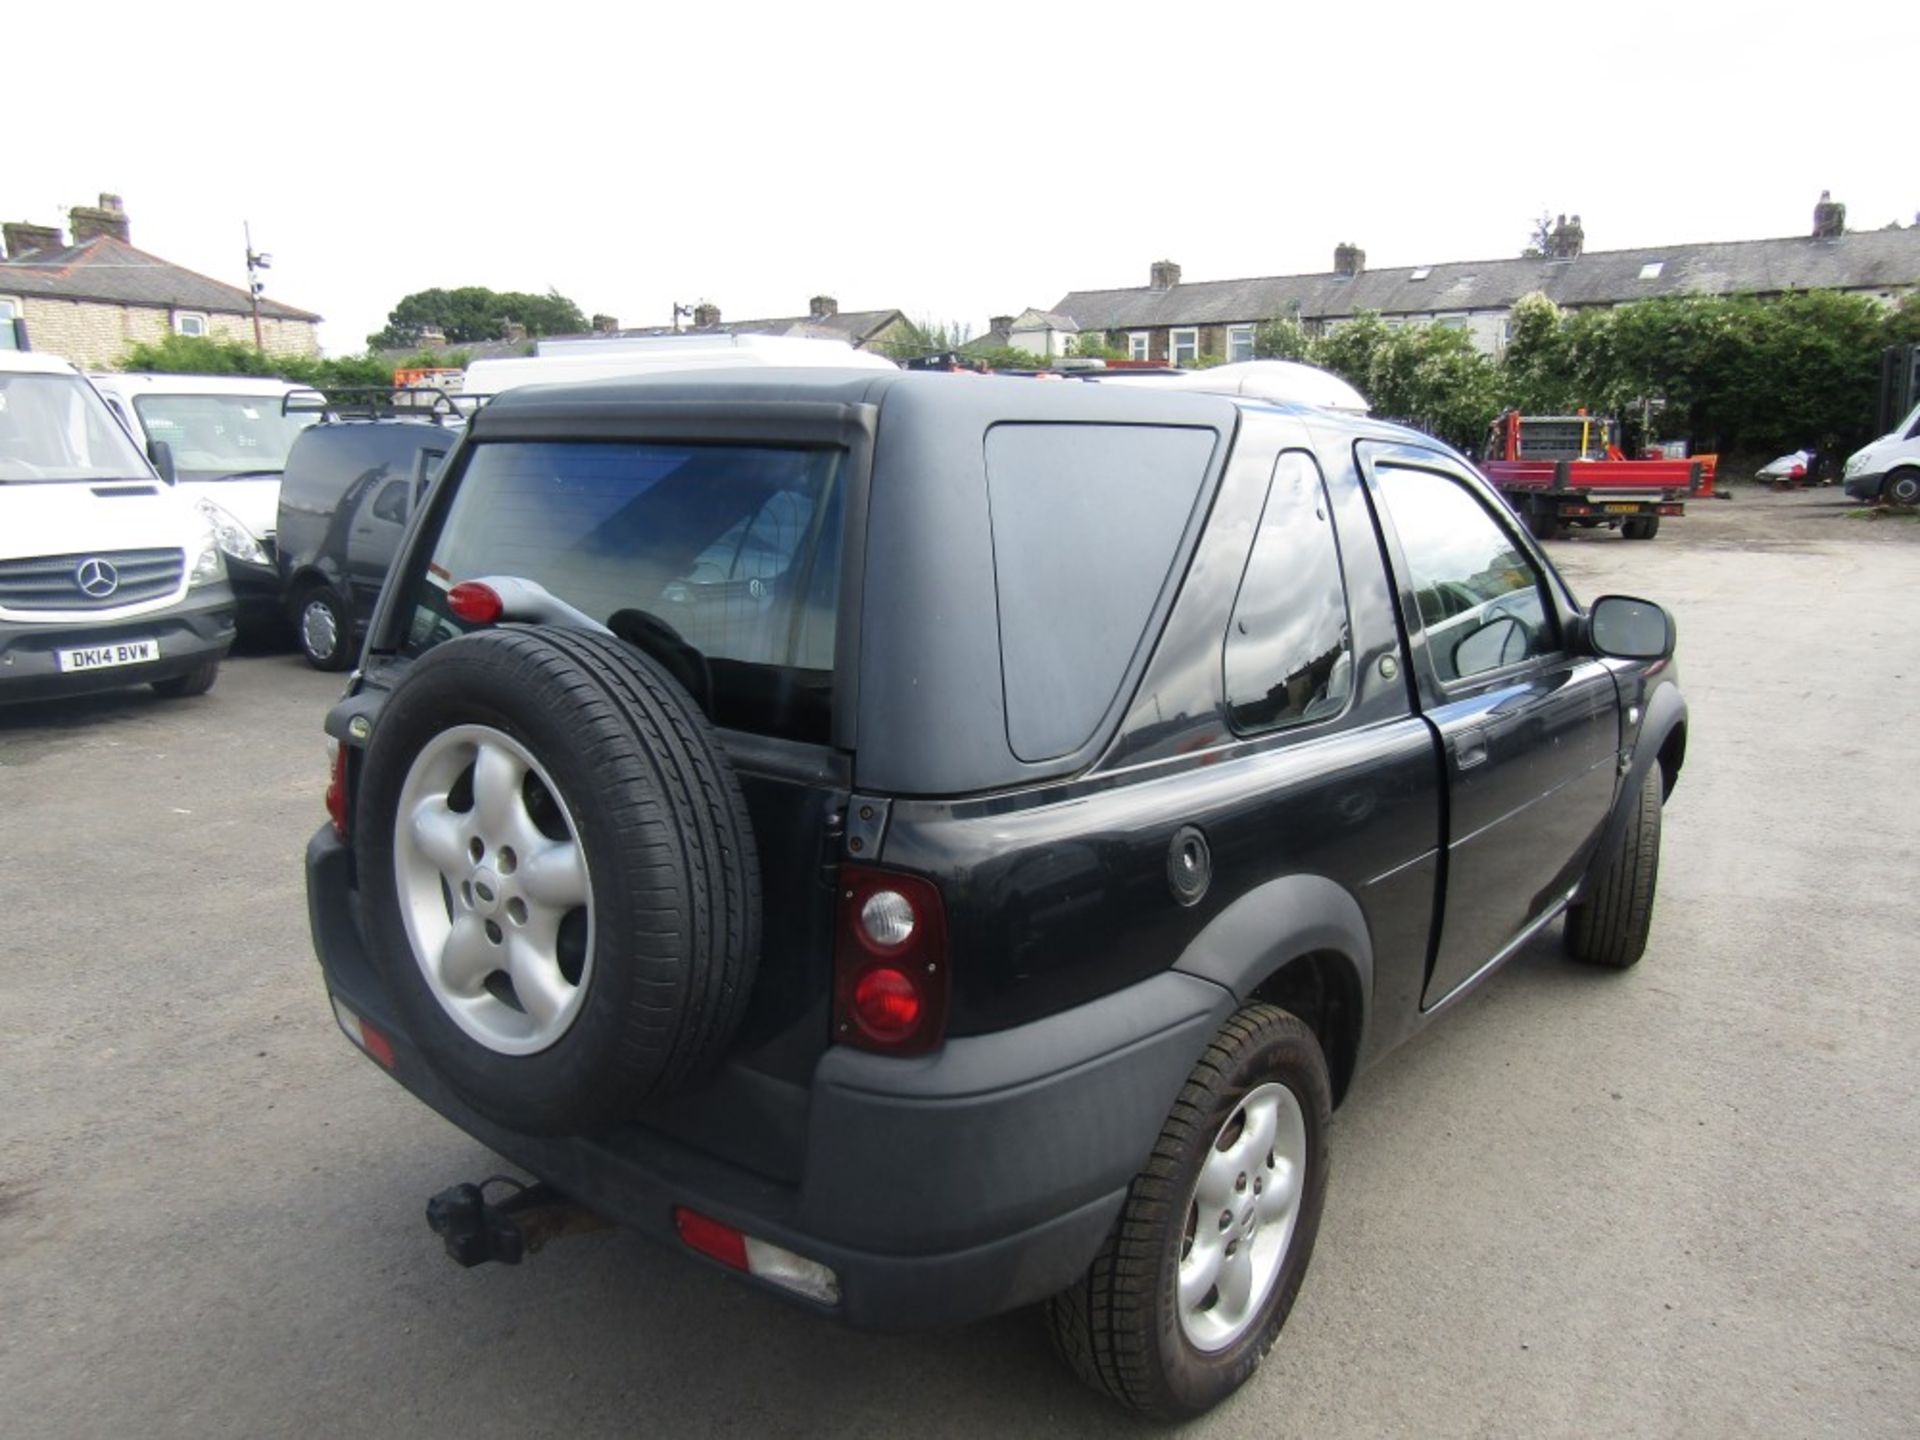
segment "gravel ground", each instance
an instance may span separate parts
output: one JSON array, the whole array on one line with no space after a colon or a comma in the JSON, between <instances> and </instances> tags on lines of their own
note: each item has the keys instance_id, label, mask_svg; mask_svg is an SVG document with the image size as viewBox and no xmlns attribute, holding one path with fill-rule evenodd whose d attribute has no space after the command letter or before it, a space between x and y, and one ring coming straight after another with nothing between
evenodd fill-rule
<instances>
[{"instance_id":1,"label":"gravel ground","mask_svg":"<svg viewBox=\"0 0 1920 1440\"><path fill-rule=\"evenodd\" d=\"M1335 1174L1316 1260L1287 1333L1252 1385L1190 1430L1194 1435L1913 1435L1920 1408L1920 1129L1916 781L1902 737L1920 733L1920 647L1914 639L1920 524L1852 520L1831 490L1774 496L1749 490L1668 525L1651 545L1586 534L1553 547L1580 593L1642 592L1676 610L1694 728L1687 771L1668 811L1661 898L1647 961L1622 977L1569 966L1551 933L1443 1022L1365 1075L1335 1122ZM167 703L142 694L0 711L0 1428L32 1437L597 1434L1090 1435L1142 1430L1065 1377L1030 1313L931 1337L863 1337L813 1320L625 1233L571 1239L520 1268L461 1272L441 1258L419 1215L431 1190L496 1169L489 1156L380 1076L335 1032L308 948L298 855L320 816L324 761L317 720L338 684L284 655L236 657L206 700Z\"/></svg>"}]
</instances>

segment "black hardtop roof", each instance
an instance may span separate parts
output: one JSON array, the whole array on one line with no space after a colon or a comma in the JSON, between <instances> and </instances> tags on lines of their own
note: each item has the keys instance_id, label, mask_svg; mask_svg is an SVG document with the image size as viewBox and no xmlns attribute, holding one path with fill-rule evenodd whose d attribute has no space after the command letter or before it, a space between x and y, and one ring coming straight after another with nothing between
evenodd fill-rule
<instances>
[{"instance_id":1,"label":"black hardtop roof","mask_svg":"<svg viewBox=\"0 0 1920 1440\"><path fill-rule=\"evenodd\" d=\"M746 367L733 369L671 372L610 379L515 387L496 396L471 422L477 439L509 433L528 421L557 419L592 411L605 418L622 405L658 406L877 405L884 412L891 402L906 401L908 409L978 415L985 424L995 419L1202 425L1230 431L1237 407L1228 397L1192 392L1159 392L1147 387L1110 387L1070 381L863 369Z\"/></svg>"}]
</instances>

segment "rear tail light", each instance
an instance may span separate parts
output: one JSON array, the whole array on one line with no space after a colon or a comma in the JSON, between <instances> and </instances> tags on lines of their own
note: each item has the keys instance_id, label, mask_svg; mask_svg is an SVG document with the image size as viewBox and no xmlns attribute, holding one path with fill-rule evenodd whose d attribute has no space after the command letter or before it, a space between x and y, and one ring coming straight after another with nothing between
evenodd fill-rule
<instances>
[{"instance_id":1,"label":"rear tail light","mask_svg":"<svg viewBox=\"0 0 1920 1440\"><path fill-rule=\"evenodd\" d=\"M938 888L924 878L855 865L840 866L835 958L834 1039L841 1043L892 1055L922 1054L938 1046L943 1038L949 991L947 942L943 903Z\"/></svg>"},{"instance_id":2,"label":"rear tail light","mask_svg":"<svg viewBox=\"0 0 1920 1440\"><path fill-rule=\"evenodd\" d=\"M673 1213L677 1231L688 1247L733 1269L747 1273L826 1305L838 1304L840 1293L836 1274L831 1268L683 1207L676 1207Z\"/></svg>"},{"instance_id":3,"label":"rear tail light","mask_svg":"<svg viewBox=\"0 0 1920 1440\"><path fill-rule=\"evenodd\" d=\"M332 750L329 782L325 792L325 805L337 837L343 840L348 838L347 770L348 762L348 747L338 741L331 741Z\"/></svg>"}]
</instances>

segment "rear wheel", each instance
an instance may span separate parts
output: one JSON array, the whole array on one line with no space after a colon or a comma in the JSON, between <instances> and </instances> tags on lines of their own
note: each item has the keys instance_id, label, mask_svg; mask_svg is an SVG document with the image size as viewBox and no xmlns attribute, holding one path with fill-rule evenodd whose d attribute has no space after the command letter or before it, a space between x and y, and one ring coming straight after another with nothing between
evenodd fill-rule
<instances>
[{"instance_id":1,"label":"rear wheel","mask_svg":"<svg viewBox=\"0 0 1920 1440\"><path fill-rule=\"evenodd\" d=\"M1905 505L1920 503L1920 470L1907 468L1894 471L1888 475L1883 485L1883 497L1887 502Z\"/></svg>"},{"instance_id":2,"label":"rear wheel","mask_svg":"<svg viewBox=\"0 0 1920 1440\"><path fill-rule=\"evenodd\" d=\"M1534 537L1543 541L1560 539L1564 531L1556 510L1551 504L1540 504L1530 508L1528 512L1528 526Z\"/></svg>"},{"instance_id":3,"label":"rear wheel","mask_svg":"<svg viewBox=\"0 0 1920 1440\"><path fill-rule=\"evenodd\" d=\"M1227 1021L1193 1070L1103 1247L1083 1280L1048 1303L1048 1319L1057 1348L1084 1381L1134 1410L1165 1418L1200 1414L1244 1384L1273 1344L1294 1302L1311 1256L1326 1191L1331 1090L1325 1059L1313 1033L1299 1018L1269 1005L1249 1005Z\"/></svg>"},{"instance_id":4,"label":"rear wheel","mask_svg":"<svg viewBox=\"0 0 1920 1440\"><path fill-rule=\"evenodd\" d=\"M304 592L294 611L296 634L303 654L311 665L323 671L336 671L346 669L351 660L350 632L351 624L345 600L332 587L321 584Z\"/></svg>"},{"instance_id":5,"label":"rear wheel","mask_svg":"<svg viewBox=\"0 0 1920 1440\"><path fill-rule=\"evenodd\" d=\"M156 693L165 698L184 698L205 694L213 688L219 672L220 656L214 656L202 662L184 674L153 682L152 687Z\"/></svg>"},{"instance_id":6,"label":"rear wheel","mask_svg":"<svg viewBox=\"0 0 1920 1440\"><path fill-rule=\"evenodd\" d=\"M1622 525L1622 537L1629 540L1652 540L1659 530L1660 519L1658 515L1629 518Z\"/></svg>"}]
</instances>

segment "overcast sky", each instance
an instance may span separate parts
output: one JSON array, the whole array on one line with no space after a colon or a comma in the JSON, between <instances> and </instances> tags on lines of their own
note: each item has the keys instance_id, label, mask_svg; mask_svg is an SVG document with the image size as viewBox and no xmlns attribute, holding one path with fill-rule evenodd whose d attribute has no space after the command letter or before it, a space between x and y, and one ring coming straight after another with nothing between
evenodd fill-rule
<instances>
[{"instance_id":1,"label":"overcast sky","mask_svg":"<svg viewBox=\"0 0 1920 1440\"><path fill-rule=\"evenodd\" d=\"M673 301L710 300L735 319L803 313L810 295L983 328L988 315L1052 304L1070 289L1144 284L1151 260L1175 259L1188 280L1329 270L1335 243L1352 239L1380 266L1517 254L1542 209L1581 213L1589 249L1805 233L1822 187L1847 204L1854 229L1913 222L1920 205L1910 94L1920 9L1909 3L1476 5L1121 3L806 4L542 5L29 5L15 1L5 19L7 142L0 173L0 218L65 224L64 208L119 192L141 249L244 285L242 221L274 259L269 295L324 314L328 353L356 352L402 294L434 285L559 292L629 324L666 323Z\"/></svg>"}]
</instances>

